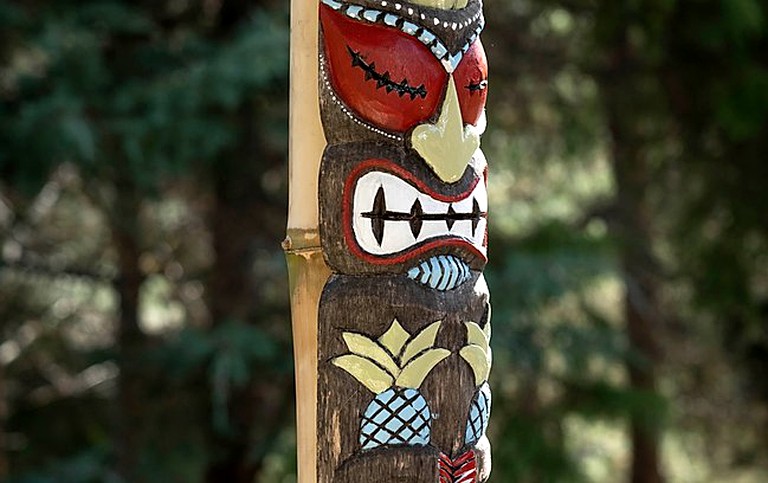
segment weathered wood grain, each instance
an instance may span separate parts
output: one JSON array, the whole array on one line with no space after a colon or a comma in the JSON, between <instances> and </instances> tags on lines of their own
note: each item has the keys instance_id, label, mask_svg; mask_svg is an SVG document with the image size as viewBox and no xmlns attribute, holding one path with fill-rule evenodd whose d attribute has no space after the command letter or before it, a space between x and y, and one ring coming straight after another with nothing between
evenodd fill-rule
<instances>
[{"instance_id":1,"label":"weathered wood grain","mask_svg":"<svg viewBox=\"0 0 768 483\"><path fill-rule=\"evenodd\" d=\"M423 287L404 277L392 276L376 276L356 277L335 275L327 283L321 299L319 321L318 440L323 442L319 449L318 468L318 481L325 483L344 481L382 481L436 482L437 456L442 452L454 459L472 448L478 455L478 461L486 461L487 445L466 445L465 436L470 404L477 390L472 369L458 353L468 343L465 322L473 321L484 328L489 322L489 301L486 284L481 275L475 273L471 281L450 293L442 293ZM365 410L377 396L346 371L334 364L335 359L351 352L344 340L344 333L353 332L377 339L388 330L396 319L407 333L416 334L432 323L443 321L433 346L451 353L431 370L418 390L428 405L432 417L429 444L421 447L398 445L361 449L361 426Z\"/></svg>"},{"instance_id":2,"label":"weathered wood grain","mask_svg":"<svg viewBox=\"0 0 768 483\"><path fill-rule=\"evenodd\" d=\"M491 362L489 294L481 272L487 261L487 165L479 146L488 83L485 53L478 37L484 23L481 0L399 2L387 0L320 0L319 65L318 69L319 105L327 145L321 162L318 193L320 242L327 265L336 273L325 285L319 306L318 337L317 475L319 483L470 483L487 481L490 471L490 447L485 436L490 410L490 391L487 380Z\"/></svg>"}]
</instances>

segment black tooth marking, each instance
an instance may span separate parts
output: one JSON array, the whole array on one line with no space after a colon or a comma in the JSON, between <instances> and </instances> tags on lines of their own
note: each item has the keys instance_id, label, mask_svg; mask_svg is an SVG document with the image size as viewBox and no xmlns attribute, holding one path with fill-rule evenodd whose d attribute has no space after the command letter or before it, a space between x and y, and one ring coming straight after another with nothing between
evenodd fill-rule
<instances>
[{"instance_id":1,"label":"black tooth marking","mask_svg":"<svg viewBox=\"0 0 768 483\"><path fill-rule=\"evenodd\" d=\"M473 198L472 222L472 235L474 238L476 231L477 227L479 223L481 214L478 202L476 198Z\"/></svg>"},{"instance_id":2,"label":"black tooth marking","mask_svg":"<svg viewBox=\"0 0 768 483\"><path fill-rule=\"evenodd\" d=\"M447 228L450 232L456 220L455 217L456 213L451 204L448 209L447 214L445 221L446 221Z\"/></svg>"},{"instance_id":3,"label":"black tooth marking","mask_svg":"<svg viewBox=\"0 0 768 483\"><path fill-rule=\"evenodd\" d=\"M423 224L423 210L420 202L417 198L412 207L410 214L411 217L409 221L410 227L414 238L418 238Z\"/></svg>"},{"instance_id":4,"label":"black tooth marking","mask_svg":"<svg viewBox=\"0 0 768 483\"><path fill-rule=\"evenodd\" d=\"M380 246L383 240L386 221L407 221L415 239L419 237L424 221L445 221L449 232L456 221L471 220L472 224L472 237L475 234L481 218L485 218L487 214L481 211L477 199L473 197L473 212L465 213L456 212L451 203L447 212L443 214L437 213L425 213L419 199L415 200L409 212L388 211L386 205L384 186L380 186L374 198L372 211L361 213L362 217L370 219L373 233Z\"/></svg>"},{"instance_id":5,"label":"black tooth marking","mask_svg":"<svg viewBox=\"0 0 768 483\"><path fill-rule=\"evenodd\" d=\"M383 241L385 222L384 215L386 212L385 192L383 186L380 186L374 199L372 215L377 215L371 217L372 231L380 247Z\"/></svg>"}]
</instances>

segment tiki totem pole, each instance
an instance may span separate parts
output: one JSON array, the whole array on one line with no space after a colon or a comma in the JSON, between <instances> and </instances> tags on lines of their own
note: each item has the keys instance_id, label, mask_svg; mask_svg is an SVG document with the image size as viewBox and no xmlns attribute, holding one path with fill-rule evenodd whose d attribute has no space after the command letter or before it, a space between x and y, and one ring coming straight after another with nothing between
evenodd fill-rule
<instances>
[{"instance_id":1,"label":"tiki totem pole","mask_svg":"<svg viewBox=\"0 0 768 483\"><path fill-rule=\"evenodd\" d=\"M487 380L491 366L489 296L482 272L487 260L487 165L479 146L485 123L484 110L487 91L487 63L479 36L484 24L481 0L320 0L318 77L321 119L327 143L321 160L318 191L320 241L325 261L333 273L321 293L318 322L317 481L321 483L412 483L485 482L490 472L490 448L485 434L490 415L491 395Z\"/></svg>"}]
</instances>

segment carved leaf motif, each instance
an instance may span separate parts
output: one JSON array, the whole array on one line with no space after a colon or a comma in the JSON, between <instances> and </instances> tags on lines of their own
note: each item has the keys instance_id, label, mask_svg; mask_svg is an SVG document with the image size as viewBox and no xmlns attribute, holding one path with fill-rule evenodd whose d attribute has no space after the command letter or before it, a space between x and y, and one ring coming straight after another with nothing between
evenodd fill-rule
<instances>
[{"instance_id":1,"label":"carved leaf motif","mask_svg":"<svg viewBox=\"0 0 768 483\"><path fill-rule=\"evenodd\" d=\"M438 321L433 323L424 329L410 342L406 346L401 357L401 366L408 363L413 358L423 351L433 346L439 329L443 321Z\"/></svg>"},{"instance_id":2,"label":"carved leaf motif","mask_svg":"<svg viewBox=\"0 0 768 483\"><path fill-rule=\"evenodd\" d=\"M347 354L333 359L332 363L338 367L346 371L367 388L376 394L382 393L392 386L394 382L394 378L371 361L358 355L352 354Z\"/></svg>"},{"instance_id":3,"label":"carved leaf motif","mask_svg":"<svg viewBox=\"0 0 768 483\"><path fill-rule=\"evenodd\" d=\"M476 385L480 385L487 380L490 371L491 363L491 358L490 351L486 352L481 347L474 345L468 345L460 350L460 355L470 366L474 372Z\"/></svg>"},{"instance_id":4,"label":"carved leaf motif","mask_svg":"<svg viewBox=\"0 0 768 483\"><path fill-rule=\"evenodd\" d=\"M467 334L468 343L474 345L480 346L484 351L489 351L489 337L485 334L484 330L479 327L480 326L473 322L466 323L468 335ZM487 324L488 326L491 324Z\"/></svg>"},{"instance_id":5,"label":"carved leaf motif","mask_svg":"<svg viewBox=\"0 0 768 483\"><path fill-rule=\"evenodd\" d=\"M402 349L407 340L410 338L410 334L404 329L402 327L397 319L394 319L389 329L379 338L379 342L397 358L400 354Z\"/></svg>"},{"instance_id":6,"label":"carved leaf motif","mask_svg":"<svg viewBox=\"0 0 768 483\"><path fill-rule=\"evenodd\" d=\"M467 330L467 345L460 350L460 356L470 365L474 372L476 385L479 386L487 381L492 363L492 351L489 345L490 339L490 320L483 329L477 323L469 321L465 323Z\"/></svg>"},{"instance_id":7,"label":"carved leaf motif","mask_svg":"<svg viewBox=\"0 0 768 483\"><path fill-rule=\"evenodd\" d=\"M401 387L410 388L419 388L426 377L436 365L450 355L450 351L443 349L432 349L427 351L415 358L404 367L400 375L396 380L396 384Z\"/></svg>"},{"instance_id":8,"label":"carved leaf motif","mask_svg":"<svg viewBox=\"0 0 768 483\"><path fill-rule=\"evenodd\" d=\"M377 363L381 366L394 377L397 377L400 372L400 368L393 358L376 342L363 335L354 333L344 333L343 338L351 353L361 356Z\"/></svg>"}]
</instances>

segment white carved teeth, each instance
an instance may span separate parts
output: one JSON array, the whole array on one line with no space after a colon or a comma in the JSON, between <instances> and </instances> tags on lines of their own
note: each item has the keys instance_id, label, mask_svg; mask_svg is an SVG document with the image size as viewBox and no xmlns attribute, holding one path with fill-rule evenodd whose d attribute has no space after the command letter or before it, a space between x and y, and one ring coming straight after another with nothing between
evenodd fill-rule
<instances>
[{"instance_id":1,"label":"white carved teeth","mask_svg":"<svg viewBox=\"0 0 768 483\"><path fill-rule=\"evenodd\" d=\"M432 238L441 237L454 237L468 242L481 252L485 253L484 241L486 226L487 196L485 184L481 181L461 200L450 202L438 200L391 173L380 171L373 171L365 174L357 180L353 197L353 230L358 245L366 252L376 255L385 255L398 253Z\"/></svg>"}]
</instances>

